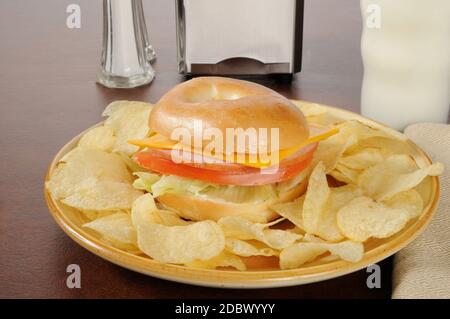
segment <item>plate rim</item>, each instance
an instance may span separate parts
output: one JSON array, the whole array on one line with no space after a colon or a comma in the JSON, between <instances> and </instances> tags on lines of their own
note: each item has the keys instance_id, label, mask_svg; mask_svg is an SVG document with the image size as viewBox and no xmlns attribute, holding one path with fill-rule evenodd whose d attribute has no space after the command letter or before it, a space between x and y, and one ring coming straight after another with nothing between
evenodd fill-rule
<instances>
[{"instance_id":1,"label":"plate rim","mask_svg":"<svg viewBox=\"0 0 450 319\"><path fill-rule=\"evenodd\" d=\"M431 177L432 197L428 205L417 220L397 236L365 253L361 261L354 263L339 260L328 263L287 270L250 270L246 271L199 269L179 265L163 264L149 258L135 255L111 246L96 238L71 221L63 212L45 186L53 169L69 147L79 140L81 136L91 129L102 124L102 121L85 130L73 138L62 147L53 158L45 175L44 194L47 205L53 218L59 226L70 238L89 251L102 258L119 266L150 276L171 281L200 286L220 288L266 288L285 287L317 282L342 276L360 270L391 256L406 246L418 237L430 222L437 208L440 196L440 182L437 176ZM403 134L390 128L385 125L350 111L323 104L299 100L291 100L297 103L306 103L317 104L331 110L336 113L351 117L361 121L366 124L374 125L380 128L387 129L394 134L399 134L405 138L405 143L408 143L419 152L428 163L432 163L430 157L418 146Z\"/></svg>"}]
</instances>

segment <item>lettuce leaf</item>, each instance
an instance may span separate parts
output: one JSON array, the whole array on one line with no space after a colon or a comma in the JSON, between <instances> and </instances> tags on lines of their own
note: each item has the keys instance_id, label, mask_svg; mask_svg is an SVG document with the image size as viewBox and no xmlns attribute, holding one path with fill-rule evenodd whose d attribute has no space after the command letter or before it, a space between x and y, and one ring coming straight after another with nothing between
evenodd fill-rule
<instances>
[{"instance_id":1,"label":"lettuce leaf","mask_svg":"<svg viewBox=\"0 0 450 319\"><path fill-rule=\"evenodd\" d=\"M173 175L163 175L158 181L151 186L151 191L154 197L160 196L166 193L185 194L197 195L203 190L211 185L202 181L184 178Z\"/></svg>"},{"instance_id":2,"label":"lettuce leaf","mask_svg":"<svg viewBox=\"0 0 450 319\"><path fill-rule=\"evenodd\" d=\"M309 176L309 168L290 180L284 182L266 185L252 186L220 185L192 179L185 178L173 175L161 175L145 172L136 172L132 174L138 177L134 182L133 186L138 189L152 193L153 197L157 197L167 193L195 196L202 197L213 200L222 200L226 202L241 203L260 203L277 198L279 193L289 191Z\"/></svg>"},{"instance_id":3,"label":"lettuce leaf","mask_svg":"<svg viewBox=\"0 0 450 319\"><path fill-rule=\"evenodd\" d=\"M140 190L144 190L148 192L152 192L152 185L160 180L161 176L160 175L146 172L136 172L132 174L138 177L133 183L133 187Z\"/></svg>"},{"instance_id":4,"label":"lettuce leaf","mask_svg":"<svg viewBox=\"0 0 450 319\"><path fill-rule=\"evenodd\" d=\"M222 200L227 202L242 203L258 203L277 198L277 190L275 184L256 186L219 185L202 181L179 177L174 175L160 175L144 172L137 172L133 174L138 177L133 184L135 188L152 193L153 197L157 197L167 193L178 194L202 197L213 200Z\"/></svg>"}]
</instances>

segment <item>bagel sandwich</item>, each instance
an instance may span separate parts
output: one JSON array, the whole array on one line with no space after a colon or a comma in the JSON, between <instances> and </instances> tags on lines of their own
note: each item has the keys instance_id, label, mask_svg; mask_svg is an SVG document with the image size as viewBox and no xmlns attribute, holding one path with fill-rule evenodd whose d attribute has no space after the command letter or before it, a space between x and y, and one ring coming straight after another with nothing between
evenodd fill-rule
<instances>
[{"instance_id":1,"label":"bagel sandwich","mask_svg":"<svg viewBox=\"0 0 450 319\"><path fill-rule=\"evenodd\" d=\"M276 92L261 85L246 81L220 77L198 77L178 85L166 93L153 107L149 119L150 134L148 138L128 142L141 148L132 158L144 171L135 174L139 176L135 183L140 188L152 193L154 198L167 209L176 211L182 217L192 220L217 220L226 216L241 216L253 222L264 223L273 220L278 215L269 208L276 204L294 200L304 193L313 156L319 142L335 133L333 129L308 124L301 110L289 100Z\"/></svg>"}]
</instances>

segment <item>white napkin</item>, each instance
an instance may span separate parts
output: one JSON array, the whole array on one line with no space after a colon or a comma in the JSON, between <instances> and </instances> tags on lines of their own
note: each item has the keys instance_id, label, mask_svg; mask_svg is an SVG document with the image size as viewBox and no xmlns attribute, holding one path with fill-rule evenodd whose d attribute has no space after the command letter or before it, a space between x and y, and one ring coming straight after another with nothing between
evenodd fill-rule
<instances>
[{"instance_id":1,"label":"white napkin","mask_svg":"<svg viewBox=\"0 0 450 319\"><path fill-rule=\"evenodd\" d=\"M256 59L264 63L289 62L293 49L292 33L295 27L292 15L295 10L295 0L275 1L264 1L263 5L260 0L229 0L225 1L219 0L184 1L185 17L186 47L186 61L188 65L192 63L209 63L214 64L226 59L234 57L244 57Z\"/></svg>"},{"instance_id":2,"label":"white napkin","mask_svg":"<svg viewBox=\"0 0 450 319\"><path fill-rule=\"evenodd\" d=\"M442 162L446 167L444 174L440 177L441 187L441 196L439 206L436 213L428 227L415 241L395 255L393 277L393 291L392 298L450 298L450 125L440 124L422 123L412 125L406 128L405 133L412 140L428 153L432 160Z\"/></svg>"}]
</instances>

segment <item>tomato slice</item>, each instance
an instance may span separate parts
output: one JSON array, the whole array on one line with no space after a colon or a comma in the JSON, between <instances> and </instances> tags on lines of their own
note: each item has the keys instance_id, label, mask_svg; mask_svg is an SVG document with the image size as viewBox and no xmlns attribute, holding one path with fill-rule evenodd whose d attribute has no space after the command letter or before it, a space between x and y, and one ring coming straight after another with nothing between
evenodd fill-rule
<instances>
[{"instance_id":1,"label":"tomato slice","mask_svg":"<svg viewBox=\"0 0 450 319\"><path fill-rule=\"evenodd\" d=\"M310 164L313 154L317 147L317 142L309 145L281 161L276 168L262 169L231 163L217 163L209 164L203 163L199 164L193 163L176 163L172 161L170 151L158 149L151 149L137 153L134 159L139 165L151 171L167 175L174 175L187 178L200 180L216 184L248 186L270 184L287 180L297 175Z\"/></svg>"},{"instance_id":2,"label":"tomato slice","mask_svg":"<svg viewBox=\"0 0 450 319\"><path fill-rule=\"evenodd\" d=\"M213 158L208 158L209 160L207 163L206 159L207 158L195 153L191 153L187 155L190 156L190 160L183 164L187 166L206 169L213 170L228 172L237 172L237 171L245 173L246 172L256 172L260 170L257 168L250 167L239 164L221 161L221 160ZM163 158L172 161L172 150L158 149L153 148L145 151L149 156L153 156ZM198 159L198 162L197 162L193 159Z\"/></svg>"}]
</instances>

